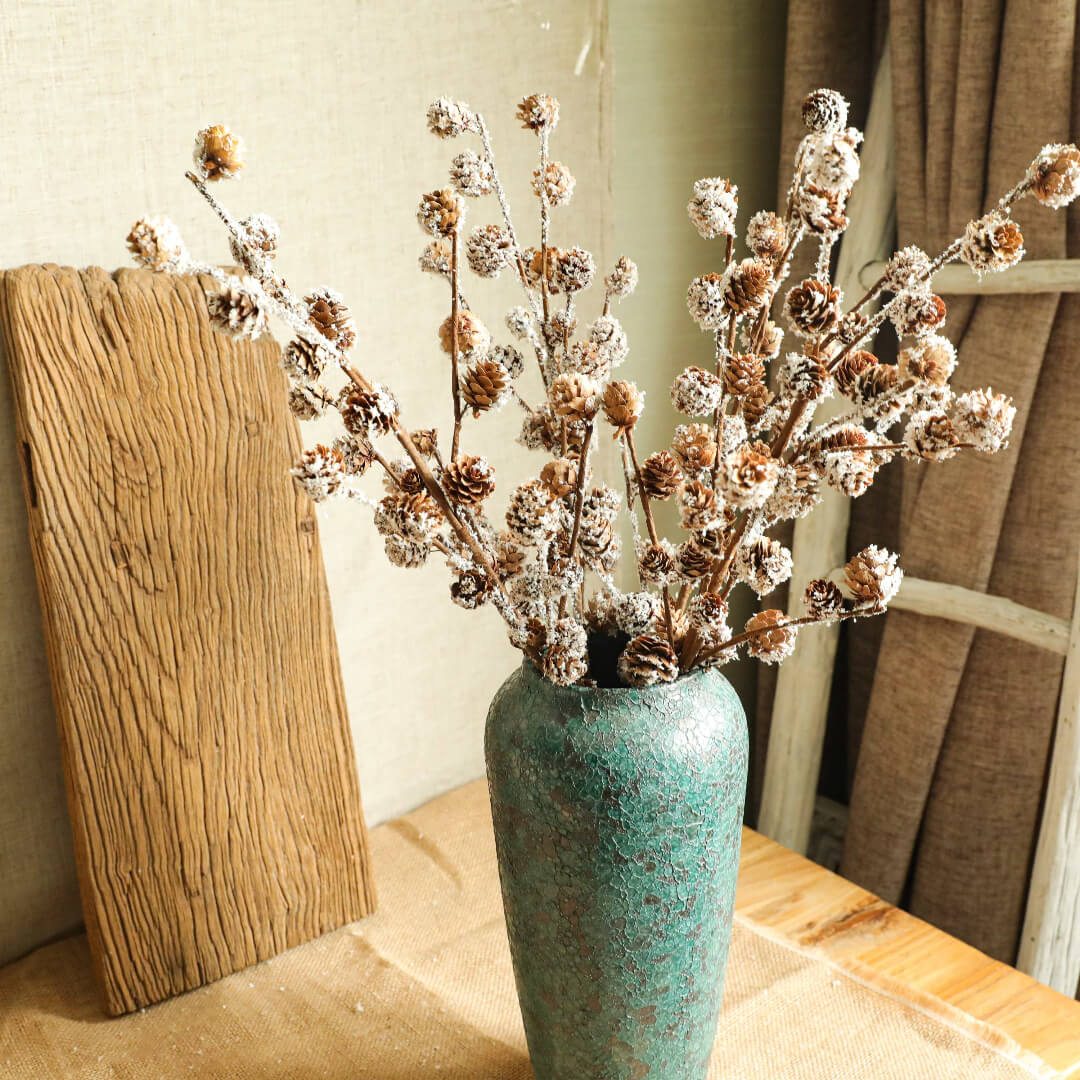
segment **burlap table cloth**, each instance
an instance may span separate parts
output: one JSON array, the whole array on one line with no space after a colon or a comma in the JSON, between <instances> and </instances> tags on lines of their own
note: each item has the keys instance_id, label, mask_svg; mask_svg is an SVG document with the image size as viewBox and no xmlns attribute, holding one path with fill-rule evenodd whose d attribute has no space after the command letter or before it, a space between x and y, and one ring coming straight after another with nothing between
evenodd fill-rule
<instances>
[{"instance_id":1,"label":"burlap table cloth","mask_svg":"<svg viewBox=\"0 0 1080 1080\"><path fill-rule=\"evenodd\" d=\"M0 1075L6 1080L168 1080L197 1077L207 1080L352 1080L361 1076L385 1080L527 1080L530 1075L503 925L486 789L475 782L375 830L372 837L381 913L236 975L126 1018L108 1019L102 1014L82 935L44 948L0 971ZM723 1011L709 1078L729 1080L1004 1080L1060 1076L1002 1035L931 998L921 1008L893 996L877 976L875 985L821 958L770 939L737 918Z\"/></svg>"}]
</instances>

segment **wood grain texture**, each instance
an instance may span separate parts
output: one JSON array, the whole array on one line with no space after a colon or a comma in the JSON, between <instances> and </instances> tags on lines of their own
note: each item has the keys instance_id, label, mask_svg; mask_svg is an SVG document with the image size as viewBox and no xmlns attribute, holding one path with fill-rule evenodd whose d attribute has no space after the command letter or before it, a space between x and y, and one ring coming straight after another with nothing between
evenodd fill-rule
<instances>
[{"instance_id":1,"label":"wood grain texture","mask_svg":"<svg viewBox=\"0 0 1080 1080\"><path fill-rule=\"evenodd\" d=\"M364 915L374 907L365 831L313 506L287 480L300 445L272 344L237 345L211 330L206 315L203 282L132 271L75 270L48 265L9 271L0 276L0 317L14 388L16 422L87 929L108 1012L128 1011L205 983Z\"/></svg>"},{"instance_id":2,"label":"wood grain texture","mask_svg":"<svg viewBox=\"0 0 1080 1080\"><path fill-rule=\"evenodd\" d=\"M1080 1004L1001 963L753 831L744 829L735 912L757 930L767 931L799 948L813 948L862 977L875 973L915 1004L926 994L996 1028L1070 1078L1080 1076Z\"/></svg>"}]
</instances>

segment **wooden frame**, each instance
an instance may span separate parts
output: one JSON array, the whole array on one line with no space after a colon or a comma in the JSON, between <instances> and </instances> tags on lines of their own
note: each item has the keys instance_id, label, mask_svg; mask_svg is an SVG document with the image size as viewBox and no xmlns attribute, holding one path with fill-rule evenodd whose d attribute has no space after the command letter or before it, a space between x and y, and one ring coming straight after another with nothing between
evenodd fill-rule
<instances>
[{"instance_id":1,"label":"wooden frame","mask_svg":"<svg viewBox=\"0 0 1080 1080\"><path fill-rule=\"evenodd\" d=\"M892 607L933 617L946 618L1010 636L1066 657L1048 784L1030 884L1017 967L1073 998L1080 982L1080 575L1071 622L1007 600L949 584L907 577ZM762 832L801 854L807 850L821 759L838 632L836 626L801 635L796 652L779 670L758 827ZM845 294L876 281L891 250L895 216L895 181L889 51L887 41L875 82L866 133L862 184L852 193L852 224L841 248L837 278ZM982 295L1080 291L1080 259L1025 262L1005 275L989 275L980 280L964 266L945 266L934 277L935 288L944 293ZM846 558L846 537L850 516L849 501L830 493L814 513L795 523L792 582L808 580L824 566L841 566Z\"/></svg>"}]
</instances>

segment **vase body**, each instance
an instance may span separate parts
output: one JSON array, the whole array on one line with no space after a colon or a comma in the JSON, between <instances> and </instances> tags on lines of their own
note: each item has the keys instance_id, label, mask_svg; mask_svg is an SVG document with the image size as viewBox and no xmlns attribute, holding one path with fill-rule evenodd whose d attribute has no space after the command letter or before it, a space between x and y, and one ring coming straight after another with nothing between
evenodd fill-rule
<instances>
[{"instance_id":1,"label":"vase body","mask_svg":"<svg viewBox=\"0 0 1080 1080\"><path fill-rule=\"evenodd\" d=\"M485 737L486 760L505 913L521 1008L535 1080L704 1080L715 1034L730 940L746 784L748 743L745 716L733 688L718 672L698 671L670 684L640 690L557 687L545 681L527 660L502 686L490 706Z\"/></svg>"}]
</instances>

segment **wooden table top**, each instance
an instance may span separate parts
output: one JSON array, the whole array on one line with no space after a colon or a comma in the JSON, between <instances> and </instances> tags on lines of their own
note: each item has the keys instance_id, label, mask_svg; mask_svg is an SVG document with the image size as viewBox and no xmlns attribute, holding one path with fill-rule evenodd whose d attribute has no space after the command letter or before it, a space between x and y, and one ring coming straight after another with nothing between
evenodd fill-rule
<instances>
[{"instance_id":1,"label":"wooden table top","mask_svg":"<svg viewBox=\"0 0 1080 1080\"><path fill-rule=\"evenodd\" d=\"M995 1027L1069 1077L1080 1078L1080 1002L1069 999L1008 966L997 961L757 833L747 828L744 832L736 905L737 914L746 921L799 948L815 947L841 966L854 962L910 988L913 998L928 993Z\"/></svg>"}]
</instances>

